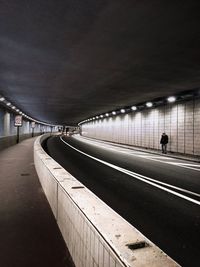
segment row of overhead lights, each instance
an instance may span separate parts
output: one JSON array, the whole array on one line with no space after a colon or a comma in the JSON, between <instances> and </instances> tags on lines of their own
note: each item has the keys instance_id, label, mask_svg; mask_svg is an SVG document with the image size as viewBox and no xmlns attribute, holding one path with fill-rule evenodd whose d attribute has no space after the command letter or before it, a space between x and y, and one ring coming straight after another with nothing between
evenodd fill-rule
<instances>
[{"instance_id":1,"label":"row of overhead lights","mask_svg":"<svg viewBox=\"0 0 200 267\"><path fill-rule=\"evenodd\" d=\"M24 113L10 102L5 99L6 98L0 95L0 102L2 103L9 108L18 114L22 116L27 119L37 123L40 124L48 126L53 126L53 127L57 125L54 125L43 122L39 121L29 116Z\"/></svg>"},{"instance_id":2,"label":"row of overhead lights","mask_svg":"<svg viewBox=\"0 0 200 267\"><path fill-rule=\"evenodd\" d=\"M138 107L135 105L127 109L123 108L118 111L119 112L115 111L111 111L113 112L103 114L96 116L93 117L80 122L78 125L80 125L87 122L99 119L102 119L113 115L114 116L118 113L119 115L119 113L123 114L127 112L126 111L130 110L135 111L137 111ZM172 103L176 101L176 97L175 96L171 96L167 98L167 101L170 103ZM146 102L146 104L145 104L147 108L150 108L154 106L153 102Z\"/></svg>"}]
</instances>

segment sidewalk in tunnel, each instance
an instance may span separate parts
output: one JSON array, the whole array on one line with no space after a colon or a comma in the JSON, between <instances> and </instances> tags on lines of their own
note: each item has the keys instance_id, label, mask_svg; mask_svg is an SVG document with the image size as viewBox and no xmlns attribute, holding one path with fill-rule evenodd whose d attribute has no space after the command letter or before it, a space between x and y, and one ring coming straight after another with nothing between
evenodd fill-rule
<instances>
[{"instance_id":1,"label":"sidewalk in tunnel","mask_svg":"<svg viewBox=\"0 0 200 267\"><path fill-rule=\"evenodd\" d=\"M50 267L73 267L73 264L52 212L39 182L35 169L33 159L33 145L36 138L32 138L24 141L7 149L0 151L0 267L31 267L35 266Z\"/></svg>"},{"instance_id":2,"label":"sidewalk in tunnel","mask_svg":"<svg viewBox=\"0 0 200 267\"><path fill-rule=\"evenodd\" d=\"M159 150L148 148L143 147L135 146L124 144L108 141L95 138L85 137L87 136L80 136L83 138L101 143L103 143L114 146L128 149L133 150L144 152L151 154L159 155L163 157L172 157L180 160L184 160L193 162L197 162L200 163L200 156L194 155L185 154L174 152L168 151L167 154L163 154L161 151L161 149Z\"/></svg>"}]
</instances>

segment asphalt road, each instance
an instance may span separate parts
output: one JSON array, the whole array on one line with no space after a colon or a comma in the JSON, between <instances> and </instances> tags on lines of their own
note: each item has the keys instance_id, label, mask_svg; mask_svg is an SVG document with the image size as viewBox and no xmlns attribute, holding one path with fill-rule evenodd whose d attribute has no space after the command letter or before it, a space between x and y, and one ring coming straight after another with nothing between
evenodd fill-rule
<instances>
[{"instance_id":1,"label":"asphalt road","mask_svg":"<svg viewBox=\"0 0 200 267\"><path fill-rule=\"evenodd\" d=\"M58 162L74 176L129 222L182 266L191 267L200 266L200 261L199 257L200 249L200 164L185 161L159 155L151 154L139 151L116 147L84 139L65 137L61 138L57 136L49 138L45 145L47 152Z\"/></svg>"}]
</instances>

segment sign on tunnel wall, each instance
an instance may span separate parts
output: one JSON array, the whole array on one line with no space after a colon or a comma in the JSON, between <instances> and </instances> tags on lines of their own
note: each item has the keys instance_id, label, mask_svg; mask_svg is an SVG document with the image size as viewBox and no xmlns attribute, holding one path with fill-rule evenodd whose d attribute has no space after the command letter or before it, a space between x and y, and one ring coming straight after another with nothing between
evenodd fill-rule
<instances>
[{"instance_id":1,"label":"sign on tunnel wall","mask_svg":"<svg viewBox=\"0 0 200 267\"><path fill-rule=\"evenodd\" d=\"M35 122L31 122L31 128L35 128Z\"/></svg>"},{"instance_id":2,"label":"sign on tunnel wall","mask_svg":"<svg viewBox=\"0 0 200 267\"><path fill-rule=\"evenodd\" d=\"M15 127L21 127L22 125L22 116L21 115L17 115L16 114L14 123Z\"/></svg>"}]
</instances>

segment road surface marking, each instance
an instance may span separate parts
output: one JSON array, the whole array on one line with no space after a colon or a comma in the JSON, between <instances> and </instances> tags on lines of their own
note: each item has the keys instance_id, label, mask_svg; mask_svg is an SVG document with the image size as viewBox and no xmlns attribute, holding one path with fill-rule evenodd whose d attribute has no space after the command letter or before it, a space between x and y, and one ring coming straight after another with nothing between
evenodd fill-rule
<instances>
[{"instance_id":1,"label":"road surface marking","mask_svg":"<svg viewBox=\"0 0 200 267\"><path fill-rule=\"evenodd\" d=\"M190 197L188 197L170 189L163 187L164 184L175 189L176 188L177 190L186 192L192 195L194 195L200 197L200 195L194 192L189 191L181 188L175 187L169 184L163 183L153 179L139 174L125 169L117 166L113 164L109 163L105 161L92 156L76 148L64 141L62 137L60 137L60 140L68 146L80 153L86 156L103 164L112 168L135 178L146 183L158 188L162 190L172 194L186 200L198 205L200 205L200 201L195 200ZM163 185L158 185L161 184Z\"/></svg>"},{"instance_id":2,"label":"road surface marking","mask_svg":"<svg viewBox=\"0 0 200 267\"><path fill-rule=\"evenodd\" d=\"M143 158L149 160L167 164L174 165L178 167L180 167L197 171L200 171L200 165L191 163L190 164L188 163L175 162L173 161L177 159L173 158L156 155L149 155L149 153L145 152L136 151L132 152L132 151L130 152L124 149L124 150L119 149L111 147L109 147L113 145L107 144L103 144L102 146L101 142L88 140L82 137L74 137L74 138L79 140L80 141L94 145L100 147L104 147L104 148L118 152L119 152L137 157ZM83 139L84 141L80 140ZM172 160L173 162L171 162ZM167 160L169 161L166 161Z\"/></svg>"}]
</instances>

